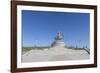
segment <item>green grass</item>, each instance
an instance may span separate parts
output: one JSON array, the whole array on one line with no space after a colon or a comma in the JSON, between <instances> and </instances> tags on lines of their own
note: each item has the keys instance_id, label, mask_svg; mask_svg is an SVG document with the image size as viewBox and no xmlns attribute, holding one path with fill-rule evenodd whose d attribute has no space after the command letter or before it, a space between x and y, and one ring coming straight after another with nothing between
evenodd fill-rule
<instances>
[{"instance_id":1,"label":"green grass","mask_svg":"<svg viewBox=\"0 0 100 73\"><path fill-rule=\"evenodd\" d=\"M22 47L22 54L24 54L33 49L31 48L33 47Z\"/></svg>"}]
</instances>

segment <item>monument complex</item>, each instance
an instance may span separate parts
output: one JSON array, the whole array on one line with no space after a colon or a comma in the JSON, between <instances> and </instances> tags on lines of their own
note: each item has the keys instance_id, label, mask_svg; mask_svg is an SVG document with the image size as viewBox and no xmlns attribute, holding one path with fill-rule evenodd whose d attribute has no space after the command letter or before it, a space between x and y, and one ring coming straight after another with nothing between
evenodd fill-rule
<instances>
[{"instance_id":1,"label":"monument complex","mask_svg":"<svg viewBox=\"0 0 100 73\"><path fill-rule=\"evenodd\" d=\"M64 34L60 32L59 32L54 39L54 42L52 43L50 48L49 49L47 48L43 49L45 50L41 50L35 49L31 50L28 52L22 55L22 62L36 62L41 61L39 62L44 61L62 61L67 60L65 61L70 60L83 60L91 58L90 57L89 53L84 49L80 50L81 49L76 50L76 49L65 48L66 45L63 40L64 38Z\"/></svg>"}]
</instances>

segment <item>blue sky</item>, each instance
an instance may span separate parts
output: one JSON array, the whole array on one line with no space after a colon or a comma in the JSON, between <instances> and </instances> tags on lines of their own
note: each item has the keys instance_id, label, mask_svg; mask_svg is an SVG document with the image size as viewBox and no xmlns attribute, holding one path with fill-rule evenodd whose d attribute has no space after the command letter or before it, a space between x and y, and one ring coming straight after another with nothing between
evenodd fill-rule
<instances>
[{"instance_id":1,"label":"blue sky","mask_svg":"<svg viewBox=\"0 0 100 73\"><path fill-rule=\"evenodd\" d=\"M90 32L89 29L90 31L90 17L89 13L77 13L73 12L75 13L67 12L58 12L42 11L37 11L23 10L22 13L22 46L47 46L51 44L54 40L54 38L57 34L58 32L62 32L64 35L64 37L63 41L67 44L66 45L72 46L70 45L75 46L81 47L86 46L89 48L90 40L89 36Z\"/></svg>"}]
</instances>

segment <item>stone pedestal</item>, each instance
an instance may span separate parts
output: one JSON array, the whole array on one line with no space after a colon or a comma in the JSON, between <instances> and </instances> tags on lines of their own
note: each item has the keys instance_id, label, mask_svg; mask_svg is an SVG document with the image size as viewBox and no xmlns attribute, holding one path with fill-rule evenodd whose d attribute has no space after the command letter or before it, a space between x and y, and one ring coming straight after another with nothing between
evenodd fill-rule
<instances>
[{"instance_id":1,"label":"stone pedestal","mask_svg":"<svg viewBox=\"0 0 100 73\"><path fill-rule=\"evenodd\" d=\"M64 42L60 40L57 40L52 43L52 47L65 47L65 43Z\"/></svg>"}]
</instances>

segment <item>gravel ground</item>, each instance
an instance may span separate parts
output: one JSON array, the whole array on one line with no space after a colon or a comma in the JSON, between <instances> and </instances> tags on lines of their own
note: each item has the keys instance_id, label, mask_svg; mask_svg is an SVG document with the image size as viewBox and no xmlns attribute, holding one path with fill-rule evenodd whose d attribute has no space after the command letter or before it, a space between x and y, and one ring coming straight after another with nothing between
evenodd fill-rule
<instances>
[{"instance_id":1,"label":"gravel ground","mask_svg":"<svg viewBox=\"0 0 100 73\"><path fill-rule=\"evenodd\" d=\"M83 60L91 58L90 57L90 55L85 51L87 50L78 50L70 49L59 47L55 47L53 48L41 50L35 50L37 49L33 50L35 49L29 51L26 53L22 55L22 62L34 62L49 61L57 61L72 60Z\"/></svg>"}]
</instances>

